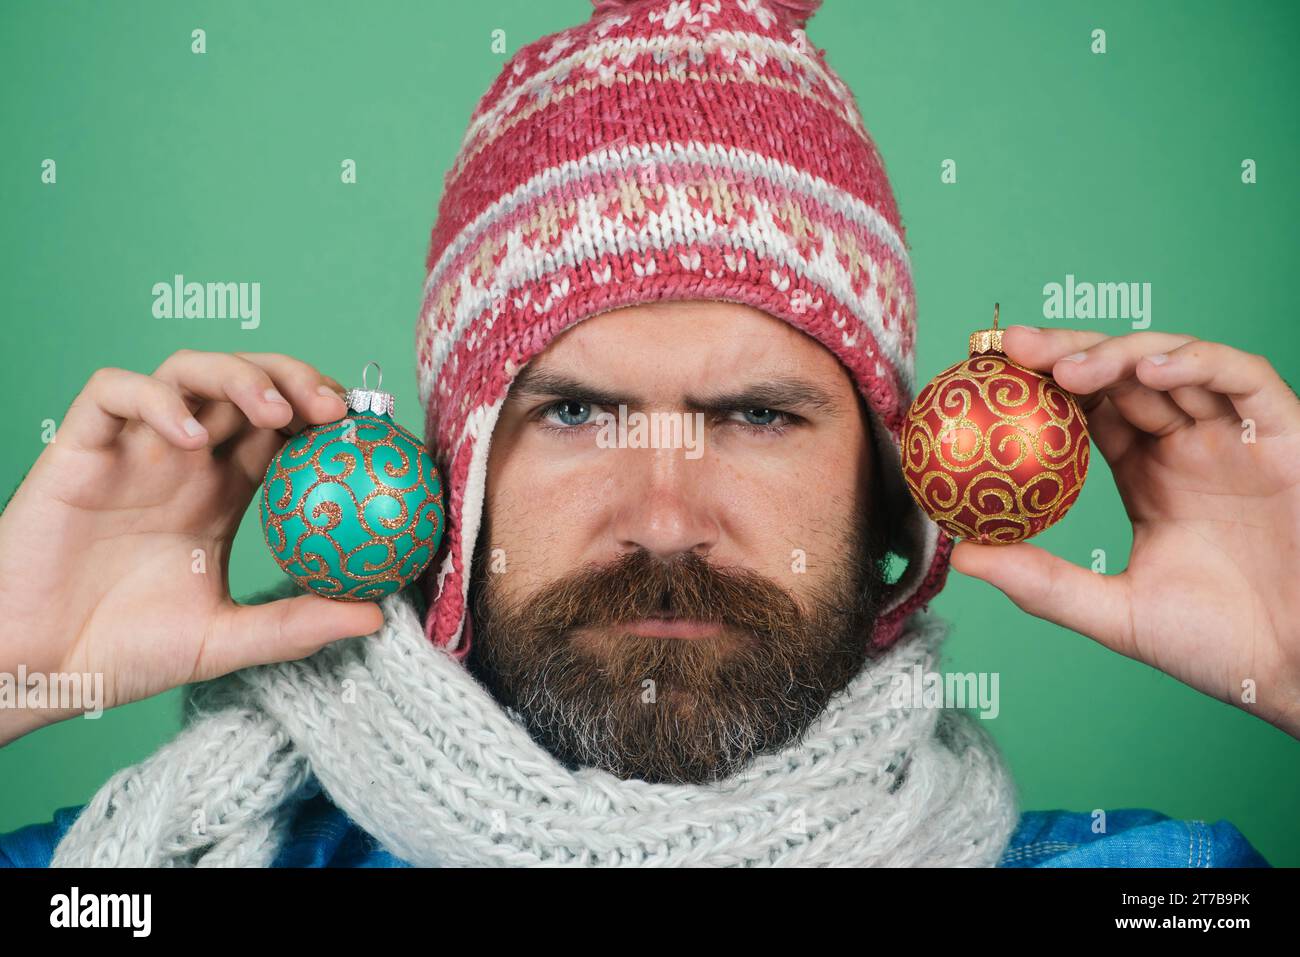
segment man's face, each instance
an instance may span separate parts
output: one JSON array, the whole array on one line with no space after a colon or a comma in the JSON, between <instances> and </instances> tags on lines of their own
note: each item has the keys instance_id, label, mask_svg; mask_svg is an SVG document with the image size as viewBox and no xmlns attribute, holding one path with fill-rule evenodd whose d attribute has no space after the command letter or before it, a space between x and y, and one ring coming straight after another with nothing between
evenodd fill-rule
<instances>
[{"instance_id":1,"label":"man's face","mask_svg":"<svg viewBox=\"0 0 1300 957\"><path fill-rule=\"evenodd\" d=\"M862 666L881 594L884 547L874 515L873 453L864 408L846 371L828 350L796 329L754 308L715 300L642 304L594 316L569 329L526 366L511 388L491 440L483 530L478 538L471 591L473 638L468 666L504 704L517 712L535 738L562 761L653 781L701 782L734 773L756 754L794 742ZM638 447L633 413L677 413L677 447ZM605 421L626 406L627 440Z\"/></svg>"}]
</instances>

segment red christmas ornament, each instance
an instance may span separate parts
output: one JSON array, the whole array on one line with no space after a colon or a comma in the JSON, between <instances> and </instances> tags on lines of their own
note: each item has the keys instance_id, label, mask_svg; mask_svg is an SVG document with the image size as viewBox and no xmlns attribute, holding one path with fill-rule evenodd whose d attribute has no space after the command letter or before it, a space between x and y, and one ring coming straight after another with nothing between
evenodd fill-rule
<instances>
[{"instance_id":1,"label":"red christmas ornament","mask_svg":"<svg viewBox=\"0 0 1300 957\"><path fill-rule=\"evenodd\" d=\"M998 308L995 303L993 328L975 331L970 338L970 357L940 373L918 394L907 415L902 434L903 470L910 492L922 509L948 534L986 544L1008 544L1026 540L1059 521L1076 500L1085 480L1091 450L1086 420L1074 396L1059 386L1050 375L1027 369L1002 353L1002 330L997 328Z\"/></svg>"}]
</instances>

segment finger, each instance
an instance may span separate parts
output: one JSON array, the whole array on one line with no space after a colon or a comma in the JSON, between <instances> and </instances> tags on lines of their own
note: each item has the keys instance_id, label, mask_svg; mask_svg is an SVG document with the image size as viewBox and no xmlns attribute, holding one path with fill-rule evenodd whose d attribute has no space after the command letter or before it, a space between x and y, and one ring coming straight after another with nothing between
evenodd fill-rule
<instances>
[{"instance_id":1,"label":"finger","mask_svg":"<svg viewBox=\"0 0 1300 957\"><path fill-rule=\"evenodd\" d=\"M1235 416L1232 406L1226 397L1215 393L1201 386L1179 386L1163 389L1139 374L1145 359L1152 354L1149 350L1161 345L1165 348L1178 348L1198 340L1193 337L1178 335L1171 341L1164 342L1151 336L1133 340L1134 344L1143 354L1134 368L1134 375L1143 386L1159 391L1167 392L1173 403L1191 419L1197 421L1208 421ZM1172 422L1166 421L1163 425L1167 428ZM1177 416L1171 416L1172 421L1177 421ZM1153 353L1160 356L1165 353Z\"/></svg>"},{"instance_id":2,"label":"finger","mask_svg":"<svg viewBox=\"0 0 1300 957\"><path fill-rule=\"evenodd\" d=\"M1104 398L1086 413L1089 438L1103 458L1112 465L1120 460L1142 433L1118 411L1108 398Z\"/></svg>"},{"instance_id":3,"label":"finger","mask_svg":"<svg viewBox=\"0 0 1300 957\"><path fill-rule=\"evenodd\" d=\"M1079 567L1027 542L1010 545L983 545L964 540L955 545L950 557L952 567L961 573L986 581L1001 591L1024 611L1080 633L1119 653L1133 657L1134 645L1128 623L1129 598L1127 586L1120 578L1107 576Z\"/></svg>"},{"instance_id":4,"label":"finger","mask_svg":"<svg viewBox=\"0 0 1300 957\"><path fill-rule=\"evenodd\" d=\"M296 415L288 424L276 430L258 429L252 426L237 406L230 402L208 402L195 414L209 432L214 450L226 444L238 445L255 432L281 436L278 440L272 439L267 441L280 442L305 428L307 424L304 419ZM326 376L318 390L325 389L319 393L327 398L344 394L342 389L333 378ZM327 405L325 421L332 421L338 418ZM231 450L225 449L226 454L231 455Z\"/></svg>"},{"instance_id":5,"label":"finger","mask_svg":"<svg viewBox=\"0 0 1300 957\"><path fill-rule=\"evenodd\" d=\"M1120 374L1132 365L1137 384L1127 383L1111 392L1113 397L1124 391L1129 395L1119 406L1142 422L1143 429L1154 434L1164 434L1193 420L1211 420L1234 414L1231 405L1224 397L1196 385L1161 390L1137 374L1137 364L1147 355L1175 349L1198 340L1188 335L1144 332L1114 338L1092 333L1077 334L1072 330L1046 330L1038 336L1016 334L1017 352L1024 350L1027 358L1050 365L1055 372L1066 368L1057 364L1069 355L1052 358L1066 347L1079 346L1071 355L1085 356L1093 376L1104 375L1108 358L1120 366ZM1089 378L1071 375L1076 369L1064 372L1062 385L1086 397L1085 406L1089 407L1095 403L1098 393L1088 391ZM1168 394L1168 401L1161 400L1152 393Z\"/></svg>"},{"instance_id":6,"label":"finger","mask_svg":"<svg viewBox=\"0 0 1300 957\"><path fill-rule=\"evenodd\" d=\"M1162 434L1192 421L1170 397L1144 385L1135 378L1125 383L1114 382L1107 390L1097 385L1106 364L1093 365L1093 359L1088 359L1089 369L1072 368L1068 357L1094 356L1097 350L1108 349L1135 337L1111 337L1099 332L1065 329L1042 329L1016 325L1004 330L1003 347L1009 358L1025 367L1051 373L1060 385L1075 394L1083 411L1090 415L1107 397L1127 421L1145 431ZM1162 333L1140 333L1134 335L1161 337L1158 344L1152 344L1148 351L1170 348L1187 340L1186 336L1171 337Z\"/></svg>"},{"instance_id":7,"label":"finger","mask_svg":"<svg viewBox=\"0 0 1300 957\"><path fill-rule=\"evenodd\" d=\"M1003 330L1002 345L1006 355L1025 367L1042 371L1050 371L1057 361L1066 355L1085 350L1111 338L1104 333L1086 330L1047 328L1040 329L1032 326L1014 325Z\"/></svg>"},{"instance_id":8,"label":"finger","mask_svg":"<svg viewBox=\"0 0 1300 957\"><path fill-rule=\"evenodd\" d=\"M1028 368L1050 373L1067 356L1089 352L1100 347L1128 349L1137 356L1174 348L1193 339L1188 335L1145 332L1116 337L1089 330L1059 329L1014 325L1003 331L1003 345L1005 353L1016 362ZM1095 404L1098 398L1092 396L1090 404Z\"/></svg>"},{"instance_id":9,"label":"finger","mask_svg":"<svg viewBox=\"0 0 1300 957\"><path fill-rule=\"evenodd\" d=\"M232 462L253 486L262 483L271 460L284 446L286 440L292 436L287 429L275 430L257 429L247 425L215 452Z\"/></svg>"},{"instance_id":10,"label":"finger","mask_svg":"<svg viewBox=\"0 0 1300 957\"><path fill-rule=\"evenodd\" d=\"M1191 418L1197 421L1211 421L1221 419L1236 419L1237 417L1230 401L1224 396L1200 386L1181 386L1168 389L1168 393L1175 403ZM1137 377L1146 386L1160 390L1155 384L1142 375L1142 369L1148 364L1145 356L1136 367Z\"/></svg>"},{"instance_id":11,"label":"finger","mask_svg":"<svg viewBox=\"0 0 1300 957\"><path fill-rule=\"evenodd\" d=\"M1223 344L1198 340L1173 349L1163 361L1155 361L1149 356L1139 366L1138 372L1143 381L1158 389L1200 388L1214 394L1230 405L1228 414L1237 419L1254 421L1257 435L1277 435L1300 430L1300 399L1278 374L1269 361L1262 356L1241 351Z\"/></svg>"},{"instance_id":12,"label":"finger","mask_svg":"<svg viewBox=\"0 0 1300 957\"><path fill-rule=\"evenodd\" d=\"M241 410L232 402L206 402L195 415L209 432L214 451L227 443L238 444L246 437L254 432L261 432L271 435L280 435L280 441L296 434L309 424L302 417L295 414L289 423L275 430L259 429L251 425ZM326 385L324 394L327 399L338 394L332 386ZM330 410L325 412L327 422L337 418ZM326 378L326 382L334 381Z\"/></svg>"},{"instance_id":13,"label":"finger","mask_svg":"<svg viewBox=\"0 0 1300 957\"><path fill-rule=\"evenodd\" d=\"M1104 398L1131 425L1144 432L1157 436L1167 435L1194 422L1192 418L1167 394L1144 385L1134 376L1128 376L1080 395L1080 403L1090 415Z\"/></svg>"},{"instance_id":14,"label":"finger","mask_svg":"<svg viewBox=\"0 0 1300 957\"><path fill-rule=\"evenodd\" d=\"M240 408L230 401L209 401L204 403L195 414L197 418L207 430L211 438L210 443L215 451L247 427L251 428L246 417Z\"/></svg>"},{"instance_id":15,"label":"finger","mask_svg":"<svg viewBox=\"0 0 1300 957\"><path fill-rule=\"evenodd\" d=\"M1072 330L1036 330L1031 327L1012 326L1005 333L1014 345L1007 350L1017 362L1031 368L1050 370L1066 355L1083 352L1111 338L1099 333L1083 332ZM1167 391L1174 403L1192 419L1207 420L1234 414L1231 405L1225 397L1219 396L1202 387L1188 386L1163 389L1139 375L1139 382L1158 391ZM1136 340L1144 357L1148 350L1178 348L1196 339L1190 336L1176 335L1162 341L1149 338ZM1097 403L1099 395L1086 395L1085 407L1090 408ZM1022 330L1011 335L1011 329Z\"/></svg>"},{"instance_id":16,"label":"finger","mask_svg":"<svg viewBox=\"0 0 1300 957\"><path fill-rule=\"evenodd\" d=\"M228 440L213 449L213 455L231 463L254 487L263 483L268 466L272 459L294 435L287 427L279 430L259 429L244 420L242 428L237 430Z\"/></svg>"},{"instance_id":17,"label":"finger","mask_svg":"<svg viewBox=\"0 0 1300 957\"><path fill-rule=\"evenodd\" d=\"M238 352L236 356L251 362L265 370L294 407L296 415L287 428L290 434L295 434L308 426L337 420L347 412L342 396L344 391L337 381L324 375L308 363L285 354Z\"/></svg>"},{"instance_id":18,"label":"finger","mask_svg":"<svg viewBox=\"0 0 1300 957\"><path fill-rule=\"evenodd\" d=\"M1161 333L1138 333L1119 337L1109 337L1091 346L1059 358L1052 367L1052 375L1060 385L1080 396L1085 409L1093 407L1104 395L1126 419L1139 429L1157 436L1163 436L1193 423L1194 419L1174 401L1167 392L1154 389L1142 383L1136 376L1136 365L1144 355L1177 347L1194 340L1190 336Z\"/></svg>"},{"instance_id":19,"label":"finger","mask_svg":"<svg viewBox=\"0 0 1300 957\"><path fill-rule=\"evenodd\" d=\"M232 605L216 619L200 660L195 664L196 680L205 680L247 667L307 657L328 644L345 638L372 634L383 626L383 615L377 603L337 601L314 595L302 595L259 605Z\"/></svg>"},{"instance_id":20,"label":"finger","mask_svg":"<svg viewBox=\"0 0 1300 957\"><path fill-rule=\"evenodd\" d=\"M284 445L287 440L286 436L277 431L252 429L250 428L227 443L225 452L231 461L248 479L255 486L262 483L271 460Z\"/></svg>"},{"instance_id":21,"label":"finger","mask_svg":"<svg viewBox=\"0 0 1300 957\"><path fill-rule=\"evenodd\" d=\"M324 375L308 364L281 354L238 353L242 356L261 365L299 402L314 401L316 410L309 423L297 418L286 427L276 431L245 429L231 439L228 451L230 458L254 486L261 483L271 459L283 446L286 438L296 434L308 425L338 421L348 410L342 397L345 391L336 379Z\"/></svg>"},{"instance_id":22,"label":"finger","mask_svg":"<svg viewBox=\"0 0 1300 957\"><path fill-rule=\"evenodd\" d=\"M1113 338L1099 332L1065 329L1038 329L1034 327L1015 325L1004 330L1003 344L1006 355L1024 367L1049 372L1066 355L1084 351ZM1104 458L1111 463L1118 461L1132 445L1140 433L1118 409L1104 392L1076 396L1087 418L1090 439Z\"/></svg>"},{"instance_id":23,"label":"finger","mask_svg":"<svg viewBox=\"0 0 1300 957\"><path fill-rule=\"evenodd\" d=\"M308 364L284 355L268 353L210 353L182 350L167 358L154 375L174 383L179 388L204 399L217 400L228 399L257 427L281 430L292 435L309 425L336 420L347 410L335 388L325 385L325 377ZM217 441L225 441L238 430L226 416Z\"/></svg>"},{"instance_id":24,"label":"finger","mask_svg":"<svg viewBox=\"0 0 1300 957\"><path fill-rule=\"evenodd\" d=\"M58 434L60 440L75 447L89 450L107 446L118 436L128 421L144 422L167 443L184 450L196 450L205 447L209 439L207 431L195 417L182 395L175 387L146 375L115 368L102 368L95 372L69 408Z\"/></svg>"},{"instance_id":25,"label":"finger","mask_svg":"<svg viewBox=\"0 0 1300 957\"><path fill-rule=\"evenodd\" d=\"M258 427L273 429L287 425L294 416L294 409L265 370L253 363L233 355L215 352L203 352L185 349L173 353L154 371L154 378L172 385L182 392L206 401L228 401L237 406L246 418Z\"/></svg>"}]
</instances>

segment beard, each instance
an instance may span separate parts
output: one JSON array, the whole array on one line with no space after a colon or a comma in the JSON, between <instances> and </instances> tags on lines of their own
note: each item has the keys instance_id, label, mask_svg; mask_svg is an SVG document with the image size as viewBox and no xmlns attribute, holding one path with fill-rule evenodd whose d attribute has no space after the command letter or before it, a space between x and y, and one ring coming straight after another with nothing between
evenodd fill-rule
<instances>
[{"instance_id":1,"label":"beard","mask_svg":"<svg viewBox=\"0 0 1300 957\"><path fill-rule=\"evenodd\" d=\"M553 756L571 768L596 767L622 778L661 783L705 783L734 775L758 754L779 750L799 740L833 697L858 674L869 654L869 638L885 592L885 537L860 520L840 554L845 556L804 607L788 590L749 568L719 568L692 551L665 561L640 548L604 565L592 564L512 601L501 594L494 575L484 572L486 554L476 554L470 596L474 630L466 666ZM618 626L651 617L681 617L717 624L717 634L693 639L646 636L628 632ZM489 536L482 534L478 551L485 551Z\"/></svg>"}]
</instances>

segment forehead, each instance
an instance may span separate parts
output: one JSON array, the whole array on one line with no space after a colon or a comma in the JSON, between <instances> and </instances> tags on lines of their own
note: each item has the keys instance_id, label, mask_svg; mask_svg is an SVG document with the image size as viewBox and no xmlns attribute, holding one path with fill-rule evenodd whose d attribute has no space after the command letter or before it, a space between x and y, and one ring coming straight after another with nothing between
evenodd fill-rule
<instances>
[{"instance_id":1,"label":"forehead","mask_svg":"<svg viewBox=\"0 0 1300 957\"><path fill-rule=\"evenodd\" d=\"M827 383L837 382L846 391L854 389L847 371L828 349L788 323L748 305L716 300L682 300L639 304L602 313L579 322L560 335L528 365L528 371L569 372L608 376L623 381L655 380L664 384L744 376L795 373Z\"/></svg>"}]
</instances>

